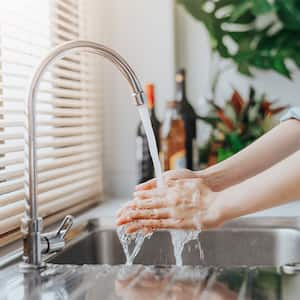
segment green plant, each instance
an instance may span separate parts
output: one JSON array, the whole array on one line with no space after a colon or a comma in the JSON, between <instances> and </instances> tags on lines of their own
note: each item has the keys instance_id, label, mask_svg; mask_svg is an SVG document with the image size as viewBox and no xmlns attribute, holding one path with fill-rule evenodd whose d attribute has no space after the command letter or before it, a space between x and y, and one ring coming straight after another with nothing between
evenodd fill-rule
<instances>
[{"instance_id":1,"label":"green plant","mask_svg":"<svg viewBox=\"0 0 300 300\"><path fill-rule=\"evenodd\" d=\"M210 35L212 43L212 47L219 53L221 57L232 59L236 64L240 72L244 74L251 75L251 67L268 70L273 70L291 79L291 71L286 64L288 60L292 61L300 68L300 0L187 0L176 0L179 4L183 5L190 14L205 25Z\"/></svg>"},{"instance_id":2,"label":"green plant","mask_svg":"<svg viewBox=\"0 0 300 300\"><path fill-rule=\"evenodd\" d=\"M216 105L214 101L209 101L210 111L207 117L200 117L203 121L211 125L212 129L211 135L207 144L202 149L200 155L200 159L202 163L208 163L209 157L211 155L216 155L215 161L218 162L227 158L238 152L275 126L277 121L274 116L286 109L288 106L280 106L274 107L274 103L268 101L264 95L257 97L253 88L250 88L249 97L248 101L244 100L242 96L235 90L230 98L223 107Z\"/></svg>"}]
</instances>

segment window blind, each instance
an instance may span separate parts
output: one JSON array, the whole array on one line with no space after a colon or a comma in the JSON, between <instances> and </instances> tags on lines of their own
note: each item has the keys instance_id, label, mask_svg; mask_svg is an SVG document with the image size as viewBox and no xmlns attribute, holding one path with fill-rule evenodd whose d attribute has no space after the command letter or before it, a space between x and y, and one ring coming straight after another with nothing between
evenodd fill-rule
<instances>
[{"instance_id":1,"label":"window blind","mask_svg":"<svg viewBox=\"0 0 300 300\"><path fill-rule=\"evenodd\" d=\"M41 83L37 99L38 173L38 194L39 214L49 221L55 221L68 213L74 213L96 203L102 194L101 149L102 136L100 131L101 119L101 83L97 75L95 57L87 54L74 54L60 60L47 71ZM84 1L68 0L37 1L33 0L12 0L1 2L0 7L0 246L19 237L20 220L24 211L24 113L26 88L34 68L42 57L54 46L69 40L86 38L87 30Z\"/></svg>"}]
</instances>

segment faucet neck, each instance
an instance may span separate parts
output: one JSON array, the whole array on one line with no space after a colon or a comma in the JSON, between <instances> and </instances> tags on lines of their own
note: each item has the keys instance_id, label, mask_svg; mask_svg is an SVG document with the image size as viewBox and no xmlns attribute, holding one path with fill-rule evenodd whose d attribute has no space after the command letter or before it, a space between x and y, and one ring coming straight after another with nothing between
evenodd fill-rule
<instances>
[{"instance_id":1,"label":"faucet neck","mask_svg":"<svg viewBox=\"0 0 300 300\"><path fill-rule=\"evenodd\" d=\"M25 208L25 215L22 221L22 231L24 239L24 254L23 259L26 264L35 268L42 266L42 244L41 240L42 220L38 217L37 202L38 189L37 170L36 119L36 96L40 83L41 79L49 66L53 64L59 59L74 52L85 52L95 54L105 58L115 65L123 75L128 82L132 90L132 96L136 105L141 105L145 103L145 96L140 83L136 75L126 60L113 50L103 45L89 41L80 40L76 40L61 44L52 50L44 57L35 70L31 79L27 94L25 114L26 114L25 133L25 199L26 203Z\"/></svg>"}]
</instances>

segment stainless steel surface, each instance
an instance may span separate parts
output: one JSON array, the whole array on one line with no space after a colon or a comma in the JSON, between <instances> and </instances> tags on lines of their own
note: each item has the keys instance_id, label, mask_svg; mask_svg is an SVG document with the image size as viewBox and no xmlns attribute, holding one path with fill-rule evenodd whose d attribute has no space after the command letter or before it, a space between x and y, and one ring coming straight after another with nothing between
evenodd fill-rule
<instances>
[{"instance_id":1,"label":"stainless steel surface","mask_svg":"<svg viewBox=\"0 0 300 300\"><path fill-rule=\"evenodd\" d=\"M228 223L224 227L217 230L200 233L200 238L205 255L205 259L200 261L198 251L191 245L187 245L184 256L184 263L194 265L199 263L203 265L178 267L170 266L114 265L124 262L124 256L112 225L114 220L93 219L73 227L67 236L68 244L64 251L57 255L50 257L48 262L55 262L59 264L49 264L46 269L24 273L15 264L0 270L0 299L10 300L33 299L49 299L53 300L70 299L96 299L149 299L153 300L180 299L240 299L255 300L259 299L272 300L276 299L285 300L298 300L300 292L300 273L294 272L293 266L299 266L295 262L299 261L298 247L299 239L299 218L249 218ZM150 240L146 242L144 247L136 262L145 263L170 263L174 261L168 232L159 232ZM113 265L93 265L94 263L108 263ZM284 263L290 263L284 267L273 267ZM252 266L240 266L244 264L252 264ZM254 266L267 264L271 266ZM89 263L86 265L77 265L82 263ZM65 264L66 263L75 263L75 265Z\"/></svg>"},{"instance_id":2,"label":"stainless steel surface","mask_svg":"<svg viewBox=\"0 0 300 300\"><path fill-rule=\"evenodd\" d=\"M60 251L61 250L65 247L65 238L66 234L70 231L72 227L74 222L74 218L69 215L64 218L64 219L59 227L56 231L50 232L42 235L42 246L44 243L44 247L42 247L42 254L48 254Z\"/></svg>"},{"instance_id":3,"label":"stainless steel surface","mask_svg":"<svg viewBox=\"0 0 300 300\"><path fill-rule=\"evenodd\" d=\"M25 215L22 221L22 229L24 244L24 250L23 259L25 264L29 267L38 268L43 266L42 257L42 219L38 217L37 202L37 181L36 126L36 96L41 79L48 67L67 54L80 51L84 51L90 53L94 53L107 59L116 66L127 80L131 87L133 92L133 97L136 105L140 105L144 103L144 94L139 81L129 64L117 53L106 46L88 41L80 41L75 41L67 42L55 48L43 59L35 70L28 89L26 100L25 147L25 203Z\"/></svg>"},{"instance_id":4,"label":"stainless steel surface","mask_svg":"<svg viewBox=\"0 0 300 300\"><path fill-rule=\"evenodd\" d=\"M215 230L201 232L199 235L199 241L192 241L186 245L183 254L183 262L185 265L224 266L228 267L237 266L280 266L293 263L300 262L300 241L299 218L250 218L236 221L229 223L222 228ZM76 239L68 244L65 250L50 259L50 262L61 264L108 264L115 265L124 263L125 259L122 248L116 233L113 228L102 229L94 225L92 230L79 234ZM174 265L175 261L173 253L173 248L169 232L155 232L149 241L146 239L142 248L135 261L136 264L151 265ZM199 245L204 253L204 259L200 259Z\"/></svg>"},{"instance_id":5,"label":"stainless steel surface","mask_svg":"<svg viewBox=\"0 0 300 300\"><path fill-rule=\"evenodd\" d=\"M22 274L15 266L0 273L1 299L10 300L40 300L44 299L59 300L66 299L81 300L118 299L131 300L135 299L152 300L168 300L172 299L183 300L214 299L231 300L235 299L252 300L262 299L267 300L299 300L299 294L299 276L284 275L273 268L260 268L250 269L246 268L222 269L200 267L178 267L144 266L139 265L131 266L93 266L49 265L47 269L39 271L33 271Z\"/></svg>"}]
</instances>

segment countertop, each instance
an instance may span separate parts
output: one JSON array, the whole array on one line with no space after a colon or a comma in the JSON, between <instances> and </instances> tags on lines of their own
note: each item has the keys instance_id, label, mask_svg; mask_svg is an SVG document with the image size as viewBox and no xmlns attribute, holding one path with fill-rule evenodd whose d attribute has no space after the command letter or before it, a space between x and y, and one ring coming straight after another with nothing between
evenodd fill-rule
<instances>
[{"instance_id":1,"label":"countertop","mask_svg":"<svg viewBox=\"0 0 300 300\"><path fill-rule=\"evenodd\" d=\"M99 265L93 266L49 265L47 269L41 272L21 273L16 265L5 272L0 272L0 300L17 300L21 299L44 300L62 300L69 299L88 300L101 299L105 300L122 299L134 300L177 299L191 300L196 299L240 300L257 299L271 300L280 299L285 300L298 299L300 275L286 275L273 268L242 268L220 269L197 267L160 267L136 265L130 266L117 266Z\"/></svg>"},{"instance_id":2,"label":"countertop","mask_svg":"<svg viewBox=\"0 0 300 300\"><path fill-rule=\"evenodd\" d=\"M300 290L300 275L286 275L279 269L269 267L253 268L237 268L221 269L202 267L160 267L136 265L132 266L86 265L81 266L65 265L48 265L47 269L41 272L22 273L17 263L0 271L0 300L36 299L40 300L73 299L144 299L199 299L200 295L208 295L210 299L230 300L237 299L288 299L299 299ZM98 207L90 210L76 218L76 223L91 218L101 217L101 226L105 226L106 217L109 222L107 226L111 226L111 218L128 199L108 199ZM252 216L298 216L300 212L300 201L261 212Z\"/></svg>"}]
</instances>

